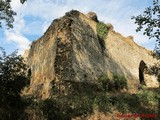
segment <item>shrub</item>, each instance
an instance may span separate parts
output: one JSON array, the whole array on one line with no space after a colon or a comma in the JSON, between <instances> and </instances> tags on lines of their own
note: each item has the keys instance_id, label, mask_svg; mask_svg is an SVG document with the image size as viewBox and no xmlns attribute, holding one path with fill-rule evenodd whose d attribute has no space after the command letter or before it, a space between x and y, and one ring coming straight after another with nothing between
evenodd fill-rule
<instances>
[{"instance_id":1,"label":"shrub","mask_svg":"<svg viewBox=\"0 0 160 120\"><path fill-rule=\"evenodd\" d=\"M149 106L156 105L154 104L158 103L158 99L160 98L159 94L157 94L153 92L148 90L143 90L145 91L141 91L136 95L139 101L142 105L147 106L147 105Z\"/></svg>"},{"instance_id":2,"label":"shrub","mask_svg":"<svg viewBox=\"0 0 160 120\"><path fill-rule=\"evenodd\" d=\"M108 93L104 91L95 91L92 88L92 92L85 91L77 93L72 92L71 94L59 96L57 97L53 96L52 98L40 101L35 101L32 100L28 102L29 104L25 111L26 112L22 118L23 119L44 120L50 120L54 119L59 120L70 120L79 117L85 119L92 114L95 110L101 112L105 113L110 112L117 110L122 113L147 113L157 113L158 107L158 99L160 98L159 94L159 90L154 92L150 91L142 91L138 94L120 93L119 91L118 94ZM107 75L103 76L105 77L101 77L102 80L108 79ZM119 77L115 78L118 79Z\"/></svg>"},{"instance_id":3,"label":"shrub","mask_svg":"<svg viewBox=\"0 0 160 120\"><path fill-rule=\"evenodd\" d=\"M32 103L28 105L25 109L25 110L21 116L21 119L19 120L46 120L45 116L42 110L42 102L38 102L32 101Z\"/></svg>"},{"instance_id":4,"label":"shrub","mask_svg":"<svg viewBox=\"0 0 160 120\"><path fill-rule=\"evenodd\" d=\"M97 34L99 41L100 46L101 44L102 51L102 53L105 48L105 44L104 39L105 39L108 32L108 29L105 23L101 22L97 22Z\"/></svg>"},{"instance_id":5,"label":"shrub","mask_svg":"<svg viewBox=\"0 0 160 120\"><path fill-rule=\"evenodd\" d=\"M114 88L114 81L108 78L109 77L105 74L103 75L101 75L99 79L99 82L102 88L102 90L108 91L112 91Z\"/></svg>"},{"instance_id":6,"label":"shrub","mask_svg":"<svg viewBox=\"0 0 160 120\"><path fill-rule=\"evenodd\" d=\"M105 23L101 22L98 22L97 25L97 34L100 39L104 40L108 32L108 28Z\"/></svg>"},{"instance_id":7,"label":"shrub","mask_svg":"<svg viewBox=\"0 0 160 120\"><path fill-rule=\"evenodd\" d=\"M110 96L108 95L110 94L105 94L102 92L95 95L97 96L94 98L94 105L97 105L99 111L104 112L104 113L107 112L111 112L112 105Z\"/></svg>"},{"instance_id":8,"label":"shrub","mask_svg":"<svg viewBox=\"0 0 160 120\"><path fill-rule=\"evenodd\" d=\"M10 96L11 97L19 97L19 95L22 89L27 85L29 85L29 78L26 74L27 68L26 64L24 63L24 59L19 55L17 55L17 52L13 52L12 54L8 55L7 56L5 52L2 48L1 50L0 59L0 95L1 95L6 98Z\"/></svg>"},{"instance_id":9,"label":"shrub","mask_svg":"<svg viewBox=\"0 0 160 120\"><path fill-rule=\"evenodd\" d=\"M120 90L125 88L126 90L127 88L127 80L124 76L120 75L113 75L113 79L115 87L116 90Z\"/></svg>"},{"instance_id":10,"label":"shrub","mask_svg":"<svg viewBox=\"0 0 160 120\"><path fill-rule=\"evenodd\" d=\"M105 74L101 76L100 75L99 82L103 90L107 91L111 91L118 90L127 89L127 81L125 77L120 75L113 75L113 78L111 79L110 80L106 74Z\"/></svg>"},{"instance_id":11,"label":"shrub","mask_svg":"<svg viewBox=\"0 0 160 120\"><path fill-rule=\"evenodd\" d=\"M4 115L3 119L18 119L20 116L25 106L21 98L20 94L22 89L28 85L29 85L29 77L26 75L27 67L25 63L23 58L19 55L18 56L16 51L10 54L11 55L6 55L6 51L5 53L4 49L0 48L0 99L0 107L3 111L7 111L5 112L0 114L1 116L0 115L1 120L3 115Z\"/></svg>"},{"instance_id":12,"label":"shrub","mask_svg":"<svg viewBox=\"0 0 160 120\"><path fill-rule=\"evenodd\" d=\"M123 113L128 113L129 111L129 106L127 102L123 96L121 97L123 98L118 98L117 103L117 107L119 110L120 111Z\"/></svg>"}]
</instances>

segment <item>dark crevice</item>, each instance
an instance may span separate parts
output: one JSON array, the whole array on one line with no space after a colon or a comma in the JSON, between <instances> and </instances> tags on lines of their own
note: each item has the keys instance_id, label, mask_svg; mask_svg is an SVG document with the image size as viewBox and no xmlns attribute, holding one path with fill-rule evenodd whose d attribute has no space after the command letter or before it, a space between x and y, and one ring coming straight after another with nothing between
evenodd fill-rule
<instances>
[{"instance_id":1,"label":"dark crevice","mask_svg":"<svg viewBox=\"0 0 160 120\"><path fill-rule=\"evenodd\" d=\"M102 50L102 53L103 55L106 48L105 47L105 43L103 39L98 36L98 40Z\"/></svg>"},{"instance_id":2,"label":"dark crevice","mask_svg":"<svg viewBox=\"0 0 160 120\"><path fill-rule=\"evenodd\" d=\"M141 85L146 85L145 81L144 80L144 69L147 68L146 63L142 60L141 59L139 66L139 80Z\"/></svg>"}]
</instances>

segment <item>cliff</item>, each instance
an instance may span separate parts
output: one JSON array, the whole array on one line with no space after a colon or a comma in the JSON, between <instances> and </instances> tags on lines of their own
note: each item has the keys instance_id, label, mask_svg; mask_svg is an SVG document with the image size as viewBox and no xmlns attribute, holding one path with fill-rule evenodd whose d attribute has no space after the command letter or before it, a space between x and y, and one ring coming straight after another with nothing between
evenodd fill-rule
<instances>
[{"instance_id":1,"label":"cliff","mask_svg":"<svg viewBox=\"0 0 160 120\"><path fill-rule=\"evenodd\" d=\"M32 43L27 58L27 62L30 67L31 77L31 82L29 92L40 97L44 98L48 98L52 92L52 87L55 82L59 80L68 81L72 81L81 82L85 81L95 83L101 75L106 74L110 77L112 77L112 74L117 74L124 75L127 79L131 89L136 87L139 83L139 64L141 60L145 61L146 63L151 65L158 61L152 57L151 52L140 46L136 44L131 36L125 37L118 33L113 30L113 26L109 28L107 34L105 37L103 43L100 39L97 34L97 27L98 19L95 14L91 14L85 15L77 11L71 11L61 18L54 20L49 27L42 37ZM153 84L152 87L156 86L158 84Z\"/></svg>"}]
</instances>

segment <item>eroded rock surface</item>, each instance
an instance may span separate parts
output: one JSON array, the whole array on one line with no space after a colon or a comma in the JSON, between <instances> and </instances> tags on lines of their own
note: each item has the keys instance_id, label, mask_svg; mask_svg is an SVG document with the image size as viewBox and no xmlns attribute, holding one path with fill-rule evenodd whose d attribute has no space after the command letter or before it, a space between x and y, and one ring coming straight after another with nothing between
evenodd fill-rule
<instances>
[{"instance_id":1,"label":"eroded rock surface","mask_svg":"<svg viewBox=\"0 0 160 120\"><path fill-rule=\"evenodd\" d=\"M96 14L97 13L92 12L88 12L87 15L87 17L93 20L93 21L98 22L98 18Z\"/></svg>"},{"instance_id":2,"label":"eroded rock surface","mask_svg":"<svg viewBox=\"0 0 160 120\"><path fill-rule=\"evenodd\" d=\"M128 83L133 87L137 83L139 82L138 77L139 79L138 69L140 61L143 60L147 63L152 64L157 61L151 56L151 52L141 47L134 43L133 38L129 37L123 37L121 34L117 33L112 29L109 31L104 41L105 45L105 50L103 51L98 38L96 28L97 22L91 19L85 15L77 11L72 11L67 13L64 17L54 20L43 36L36 41L33 42L30 48L28 57L27 62L30 67L31 71L31 84L29 89L29 93L37 95L37 97L48 98L52 93L53 83L58 80L74 81L81 82L83 81L96 82L102 74L119 74L124 75L128 79Z\"/></svg>"},{"instance_id":3,"label":"eroded rock surface","mask_svg":"<svg viewBox=\"0 0 160 120\"><path fill-rule=\"evenodd\" d=\"M144 71L144 79L147 87L151 87L151 88L155 87L159 87L160 85L158 81L160 81L160 63L158 62L156 63L155 64L150 66L151 65L147 65L147 67Z\"/></svg>"}]
</instances>

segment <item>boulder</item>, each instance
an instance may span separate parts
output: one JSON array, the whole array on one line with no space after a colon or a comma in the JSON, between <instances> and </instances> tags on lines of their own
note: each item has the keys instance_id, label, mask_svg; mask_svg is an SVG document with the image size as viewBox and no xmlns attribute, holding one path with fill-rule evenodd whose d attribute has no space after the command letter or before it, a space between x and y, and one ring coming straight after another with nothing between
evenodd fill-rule
<instances>
[{"instance_id":1,"label":"boulder","mask_svg":"<svg viewBox=\"0 0 160 120\"><path fill-rule=\"evenodd\" d=\"M92 12L88 12L87 15L87 17L93 20L93 21L98 22L98 18L96 14L97 13Z\"/></svg>"}]
</instances>

